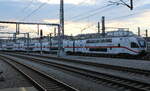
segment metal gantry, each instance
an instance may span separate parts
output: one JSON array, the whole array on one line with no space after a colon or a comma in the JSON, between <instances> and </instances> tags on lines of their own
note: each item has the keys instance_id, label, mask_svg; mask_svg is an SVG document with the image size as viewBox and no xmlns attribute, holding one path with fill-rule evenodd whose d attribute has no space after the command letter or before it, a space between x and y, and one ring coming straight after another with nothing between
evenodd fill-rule
<instances>
[{"instance_id":1,"label":"metal gantry","mask_svg":"<svg viewBox=\"0 0 150 91\"><path fill-rule=\"evenodd\" d=\"M19 30L20 32L19 28L20 30L19 25L37 25L39 30L39 25L45 25L52 26L56 26L58 29L58 45L59 43L58 47L59 51L58 49L58 54L57 54L59 58L63 53L64 52L62 44L64 43L62 43L63 39L63 38L60 37L63 35L61 31L62 31L61 25L60 24L50 23L40 23L26 22L21 22L7 21L0 21L0 23L5 24L16 24L16 34L20 34Z\"/></svg>"},{"instance_id":2,"label":"metal gantry","mask_svg":"<svg viewBox=\"0 0 150 91\"><path fill-rule=\"evenodd\" d=\"M26 39L27 47L27 53L29 53L29 43L30 37L29 33L20 33L18 34L23 34L28 37ZM0 34L13 34L13 37L9 37L14 39L13 40L16 42L16 37L17 33L9 32L0 32ZM1 38L10 38L8 37L0 37Z\"/></svg>"}]
</instances>

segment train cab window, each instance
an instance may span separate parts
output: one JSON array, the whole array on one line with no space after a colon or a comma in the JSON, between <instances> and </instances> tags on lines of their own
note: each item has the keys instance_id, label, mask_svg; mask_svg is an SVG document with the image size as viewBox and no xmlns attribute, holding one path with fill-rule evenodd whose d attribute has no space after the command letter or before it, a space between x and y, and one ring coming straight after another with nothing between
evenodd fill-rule
<instances>
[{"instance_id":1,"label":"train cab window","mask_svg":"<svg viewBox=\"0 0 150 91\"><path fill-rule=\"evenodd\" d=\"M140 40L139 42L138 40L140 47L145 48L146 48L146 42L142 40Z\"/></svg>"},{"instance_id":2,"label":"train cab window","mask_svg":"<svg viewBox=\"0 0 150 91\"><path fill-rule=\"evenodd\" d=\"M134 42L131 42L131 48L139 48L138 44Z\"/></svg>"}]
</instances>

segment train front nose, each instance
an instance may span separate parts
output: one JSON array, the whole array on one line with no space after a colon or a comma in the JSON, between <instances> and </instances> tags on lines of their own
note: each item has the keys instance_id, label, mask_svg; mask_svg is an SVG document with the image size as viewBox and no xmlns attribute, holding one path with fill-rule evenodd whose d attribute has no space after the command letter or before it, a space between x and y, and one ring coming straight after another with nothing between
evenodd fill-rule
<instances>
[{"instance_id":1,"label":"train front nose","mask_svg":"<svg viewBox=\"0 0 150 91\"><path fill-rule=\"evenodd\" d=\"M146 50L141 50L139 54L139 55L144 56L148 53L147 52Z\"/></svg>"}]
</instances>

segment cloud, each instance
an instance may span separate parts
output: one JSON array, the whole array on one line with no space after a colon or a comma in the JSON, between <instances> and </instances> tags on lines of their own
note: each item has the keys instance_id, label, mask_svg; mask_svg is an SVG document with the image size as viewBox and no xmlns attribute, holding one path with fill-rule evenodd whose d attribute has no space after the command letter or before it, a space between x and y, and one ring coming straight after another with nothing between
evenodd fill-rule
<instances>
[{"instance_id":1,"label":"cloud","mask_svg":"<svg viewBox=\"0 0 150 91\"><path fill-rule=\"evenodd\" d=\"M64 3L67 4L82 5L80 4L85 5L87 5L85 4L91 5L95 4L98 0L64 0ZM60 0L35 0L38 2L52 4L59 4L60 2ZM6 1L19 2L29 2L32 0L0 0L2 1ZM99 0L101 1L103 0ZM34 2L35 2L35 1L34 0Z\"/></svg>"},{"instance_id":2,"label":"cloud","mask_svg":"<svg viewBox=\"0 0 150 91\"><path fill-rule=\"evenodd\" d=\"M92 4L95 4L96 2L96 0L64 0L64 3L67 4L72 4L76 5L83 4L90 4L88 5ZM37 1L45 3L45 2L49 4L59 4L60 2L60 0L37 0Z\"/></svg>"},{"instance_id":3,"label":"cloud","mask_svg":"<svg viewBox=\"0 0 150 91\"><path fill-rule=\"evenodd\" d=\"M145 31L148 27L149 29L150 21L149 23L150 17L149 18L150 12L146 11L148 12L145 12L141 14L137 15L133 17L127 18L123 20L114 20L110 22L108 22L107 26L109 26L118 27L119 26L120 27L131 28L129 29L135 33L137 33L137 27L142 27L140 28L144 31L140 31L144 34L145 33L144 29Z\"/></svg>"},{"instance_id":4,"label":"cloud","mask_svg":"<svg viewBox=\"0 0 150 91\"><path fill-rule=\"evenodd\" d=\"M95 32L94 30L93 32L93 27L90 27L90 29L86 30L87 27L94 24L87 22L75 22L69 21L65 21L65 34L70 35L76 35L82 33L86 33ZM43 22L52 23L59 23L59 20L55 19L46 19L42 21L45 21ZM83 32L82 29L83 29L85 28L85 29Z\"/></svg>"},{"instance_id":5,"label":"cloud","mask_svg":"<svg viewBox=\"0 0 150 91\"><path fill-rule=\"evenodd\" d=\"M139 1L134 1L134 7L138 7L148 4L150 4L150 0L137 0Z\"/></svg>"},{"instance_id":6,"label":"cloud","mask_svg":"<svg viewBox=\"0 0 150 91\"><path fill-rule=\"evenodd\" d=\"M135 33L137 33L137 27L142 27L140 28L144 31L140 31L144 34L145 32L144 30L149 27L150 21L149 23L150 18L150 16L149 18L150 12L149 11L133 16L132 17L119 20L120 19L111 21L108 22L107 20L106 25L106 27L110 27L131 28L129 29ZM96 25L98 24L91 22L81 22L65 21L65 34L70 35L75 35L83 33L92 33L97 32ZM37 33L37 26L33 26L21 25L21 32L35 32L32 34L32 38L33 37L37 36L36 31ZM46 26L40 26L40 29L43 29L44 33L44 35L47 35L49 33L53 33L54 31L54 27ZM52 23L59 23L59 19L45 19L41 22ZM8 31L15 32L15 25L9 25L5 24L3 25L8 26ZM95 24L93 27L90 27L91 25ZM83 29L85 28L85 30L84 31L80 31ZM109 31L111 30L107 30L105 31ZM112 28L111 31L113 30ZM90 28L88 28L89 26Z\"/></svg>"},{"instance_id":7,"label":"cloud","mask_svg":"<svg viewBox=\"0 0 150 91\"><path fill-rule=\"evenodd\" d=\"M106 25L110 27L128 27L132 30L136 32L138 26L142 27L143 30L149 27L149 23L150 17L149 19L150 12L143 12L145 9L148 10L150 9L150 0L137 0L136 2L135 0L134 6L135 6L133 11L130 11L127 7L123 6L115 6L110 8L106 8L106 10L102 12L102 11L98 10L100 11L99 15L97 14L86 19L87 21L89 18L89 22L84 21L72 22L68 20L68 21L65 22L69 24L66 24L65 27L65 34L69 34L68 35L72 34L77 35L75 34L80 34L82 29L89 26L89 25L93 24L93 22L97 22L100 21L102 15L106 16L106 21L114 17L117 17L126 15L142 11L142 13L133 15L128 17L126 16L122 18L116 19L107 23ZM59 20L55 19L59 16L54 13L59 12L59 5L54 5L60 3L60 0L49 0L51 1L45 0L36 0L38 1L38 3L34 0L34 4L37 8L40 3L46 3L50 4L47 8L45 7L38 11L36 15L33 15L30 19L30 21L38 20L36 21L38 22L42 21L46 22L59 23ZM72 16L77 15L86 11L101 7L105 4L106 5L107 5L109 0L64 0L66 5L64 6L68 7L68 9L73 6L74 8L74 5L81 5L79 6L78 6L73 9L69 10L66 12L65 13L65 18L69 17L67 16ZM13 13L15 17L16 15L17 14L13 12L16 10L19 10L19 6L18 5L22 6L22 5L26 6L27 3L31 1L32 0L0 0L0 2L3 1L7 1L8 3L2 4L5 9L1 8L1 10L5 10L1 15L1 19L5 20L7 19L8 20L13 17ZM22 32L25 32L32 31L36 32L36 26L22 26ZM50 32L53 31L54 28L53 27L41 26L42 29L46 31L45 34ZM96 23L95 24L95 26L84 31L81 33L85 33L96 32ZM13 27L9 28L10 31L13 30L15 31L15 26L11 26ZM15 3L13 5L17 7L10 7L10 5L13 2L9 2L12 1ZM89 12L82 15L89 15L93 12ZM26 12L22 13L21 12L22 16L26 16ZM21 4L19 4L15 2L19 2ZM29 12L27 8L27 13ZM89 6L84 6L84 5L88 5ZM10 10L10 9L14 9L15 10ZM53 18L55 18L54 19L50 19ZM30 6L29 9L30 11Z\"/></svg>"}]
</instances>

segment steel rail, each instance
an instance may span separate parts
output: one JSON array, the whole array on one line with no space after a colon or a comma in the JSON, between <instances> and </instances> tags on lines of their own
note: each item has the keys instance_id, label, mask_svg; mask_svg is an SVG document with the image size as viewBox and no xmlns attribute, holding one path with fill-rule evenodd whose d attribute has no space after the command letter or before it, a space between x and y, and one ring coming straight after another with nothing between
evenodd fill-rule
<instances>
[{"instance_id":1,"label":"steel rail","mask_svg":"<svg viewBox=\"0 0 150 91\"><path fill-rule=\"evenodd\" d=\"M34 83L35 86L39 89L41 90L39 91L62 91L60 90L65 91L78 91L78 90L58 80L48 75L43 72L38 70L35 68L22 63L15 60L7 57L5 56L0 55L2 59L16 69L23 74L29 79L30 79L30 81ZM27 71L25 72L24 72L25 70L29 70L32 71L28 73Z\"/></svg>"},{"instance_id":2,"label":"steel rail","mask_svg":"<svg viewBox=\"0 0 150 91\"><path fill-rule=\"evenodd\" d=\"M27 57L23 56L15 56L17 57L30 60L31 61L35 61L33 62L41 61L39 62L44 63L48 65L52 65L56 67L61 69L70 70L71 72L75 72L80 74L85 75L89 77L89 76L94 78L100 80L111 83L116 85L120 85L119 86L127 88L131 90L142 91L146 91L150 90L149 85L150 87L150 84L145 82L135 80L131 79L118 76L116 76L109 74L103 73L92 71L85 69L83 69L67 65L56 63L52 62L48 62L40 59L32 58L25 56Z\"/></svg>"},{"instance_id":3,"label":"steel rail","mask_svg":"<svg viewBox=\"0 0 150 91\"><path fill-rule=\"evenodd\" d=\"M60 58L56 57L49 56L45 56L39 55L29 54L31 56L33 56L38 57L51 59L59 61L57 60L61 61L60 60L65 62L78 63L80 64L93 66L107 69L111 69L115 70L124 71L132 73L140 74L141 75L150 76L150 70L145 70L136 68L121 66L108 64L98 63L83 61L75 59ZM24 55L28 55L28 54L22 54ZM21 55L20 52L19 54Z\"/></svg>"}]
</instances>

